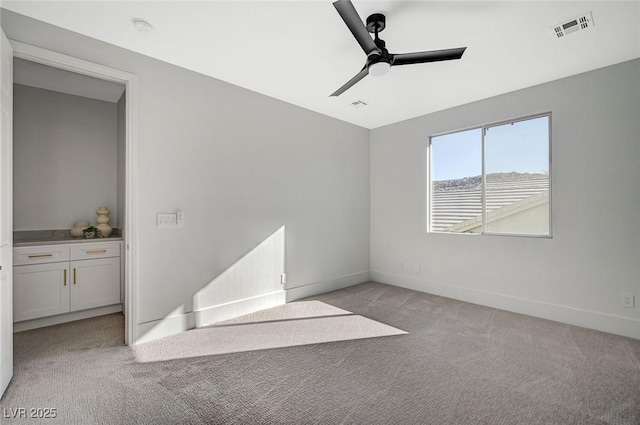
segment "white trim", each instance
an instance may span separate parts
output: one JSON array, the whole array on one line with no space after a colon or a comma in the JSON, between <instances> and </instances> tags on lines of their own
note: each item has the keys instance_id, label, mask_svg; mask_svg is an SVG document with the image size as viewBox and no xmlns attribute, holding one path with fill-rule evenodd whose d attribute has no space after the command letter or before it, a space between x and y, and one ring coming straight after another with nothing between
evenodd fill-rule
<instances>
[{"instance_id":1,"label":"white trim","mask_svg":"<svg viewBox=\"0 0 640 425\"><path fill-rule=\"evenodd\" d=\"M640 320L593 311L528 299L444 283L429 281L415 277L379 271L371 271L372 280L378 282L476 304L559 322L638 339L640 339Z\"/></svg>"},{"instance_id":2,"label":"white trim","mask_svg":"<svg viewBox=\"0 0 640 425\"><path fill-rule=\"evenodd\" d=\"M122 84L126 86L126 173L126 195L124 239L125 255L125 309L127 313L125 317L125 341L127 345L134 345L137 341L138 336L137 317L137 223L137 201L138 181L136 169L138 140L137 135L137 77L133 74L37 47L10 39L13 48L15 57L104 80Z\"/></svg>"},{"instance_id":3,"label":"white trim","mask_svg":"<svg viewBox=\"0 0 640 425\"><path fill-rule=\"evenodd\" d=\"M484 235L487 231L488 222L487 201L487 194L486 161L486 134L488 127L483 127L481 130L481 162L482 160L481 169L481 207L482 211L481 216L481 233Z\"/></svg>"},{"instance_id":4,"label":"white trim","mask_svg":"<svg viewBox=\"0 0 640 425\"><path fill-rule=\"evenodd\" d=\"M193 312L188 313L184 313L172 315L159 320L155 320L137 325L137 333L139 337L135 344L143 343L180 333L195 327L195 321Z\"/></svg>"},{"instance_id":5,"label":"white trim","mask_svg":"<svg viewBox=\"0 0 640 425\"><path fill-rule=\"evenodd\" d=\"M195 327L199 327L213 324L217 322L230 319L254 312L279 306L286 304L286 294L284 290L280 290L274 292L248 298L233 301L228 303L217 305L194 311L195 315Z\"/></svg>"},{"instance_id":6,"label":"white trim","mask_svg":"<svg viewBox=\"0 0 640 425\"><path fill-rule=\"evenodd\" d=\"M433 136L429 136L427 141L426 150L426 154L424 157L424 165L423 172L425 177L424 181L426 186L422 192L425 196L423 204L423 213L422 217L426 217L426 221L424 229L424 233L433 233L432 228L432 215L431 200L433 195L431 174L432 168L431 156L432 148L432 140Z\"/></svg>"},{"instance_id":7,"label":"white trim","mask_svg":"<svg viewBox=\"0 0 640 425\"><path fill-rule=\"evenodd\" d=\"M14 375L13 312L13 257L12 253L13 235L13 167L12 161L13 153L13 55L11 46L4 32L0 27L0 75L0 112L3 116L0 121L0 216L2 216L0 227L0 249L4 270L0 271L0 393L0 398L4 395Z\"/></svg>"},{"instance_id":8,"label":"white trim","mask_svg":"<svg viewBox=\"0 0 640 425\"><path fill-rule=\"evenodd\" d=\"M151 321L138 325L138 332L139 338L137 343L144 343L161 338L173 335L195 328L210 325L223 320L227 320L247 314L285 304L286 300L286 294L284 290L281 290L269 293L234 301L197 310L193 312L173 314L162 319Z\"/></svg>"},{"instance_id":9,"label":"white trim","mask_svg":"<svg viewBox=\"0 0 640 425\"><path fill-rule=\"evenodd\" d=\"M127 345L133 345L137 343L138 335L137 294L138 272L137 263L138 235L138 197L137 154L138 150L137 127L137 114L138 106L137 79L134 75L127 81L125 96L126 107L125 166L125 220L124 233L125 281L125 306L128 320L126 322L125 337Z\"/></svg>"},{"instance_id":10,"label":"white trim","mask_svg":"<svg viewBox=\"0 0 640 425\"><path fill-rule=\"evenodd\" d=\"M507 120L494 121L489 123L473 125L458 128L453 130L449 130L437 133L432 134L428 137L438 137L476 129L487 128L499 126L512 123L516 123L521 121L525 121L547 115L551 116L551 110L546 112L541 112L518 117L518 118Z\"/></svg>"},{"instance_id":11,"label":"white trim","mask_svg":"<svg viewBox=\"0 0 640 425\"><path fill-rule=\"evenodd\" d=\"M121 84L125 84L130 80L135 77L135 75L98 64L62 54L13 40L9 40L14 50L14 57L42 64L96 78Z\"/></svg>"},{"instance_id":12,"label":"white trim","mask_svg":"<svg viewBox=\"0 0 640 425\"><path fill-rule=\"evenodd\" d=\"M370 271L363 271L298 287L273 292L230 302L201 309L193 312L173 314L162 319L151 321L138 325L138 332L139 338L136 343L143 343L183 332L191 329L208 325L284 304L299 299L359 284L370 280Z\"/></svg>"},{"instance_id":13,"label":"white trim","mask_svg":"<svg viewBox=\"0 0 640 425\"><path fill-rule=\"evenodd\" d=\"M110 306L102 307L76 312L47 317L19 322L13 322L14 333L54 325L65 323L88 318L121 312L122 312L122 305L120 304Z\"/></svg>"},{"instance_id":14,"label":"white trim","mask_svg":"<svg viewBox=\"0 0 640 425\"><path fill-rule=\"evenodd\" d=\"M320 281L305 285L286 289L286 300L289 302L304 298L321 294L332 291L341 289L359 284L370 280L370 272L367 270L337 277L327 280Z\"/></svg>"}]
</instances>

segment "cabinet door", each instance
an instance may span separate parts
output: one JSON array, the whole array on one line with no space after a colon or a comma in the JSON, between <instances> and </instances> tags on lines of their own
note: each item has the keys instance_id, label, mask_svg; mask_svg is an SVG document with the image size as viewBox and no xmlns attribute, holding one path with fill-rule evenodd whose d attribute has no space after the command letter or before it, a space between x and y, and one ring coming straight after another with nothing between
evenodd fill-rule
<instances>
[{"instance_id":1,"label":"cabinet door","mask_svg":"<svg viewBox=\"0 0 640 425\"><path fill-rule=\"evenodd\" d=\"M116 304L120 304L120 259L116 257L114 258L105 258L101 259L70 261L71 271L71 311L75 311Z\"/></svg>"},{"instance_id":2,"label":"cabinet door","mask_svg":"<svg viewBox=\"0 0 640 425\"><path fill-rule=\"evenodd\" d=\"M22 321L69 312L70 305L68 263L54 263L19 266L14 268L14 322Z\"/></svg>"}]
</instances>

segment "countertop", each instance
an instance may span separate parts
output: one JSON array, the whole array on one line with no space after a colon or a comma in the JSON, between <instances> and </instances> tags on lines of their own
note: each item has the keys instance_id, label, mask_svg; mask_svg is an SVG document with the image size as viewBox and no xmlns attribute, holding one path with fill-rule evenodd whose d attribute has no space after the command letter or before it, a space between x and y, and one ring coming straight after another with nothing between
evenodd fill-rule
<instances>
[{"instance_id":1,"label":"countertop","mask_svg":"<svg viewBox=\"0 0 640 425\"><path fill-rule=\"evenodd\" d=\"M114 228L109 237L105 238L76 238L70 235L70 229L44 230L14 231L14 247L30 246L59 244L78 243L91 243L111 241L123 241L121 229Z\"/></svg>"}]
</instances>

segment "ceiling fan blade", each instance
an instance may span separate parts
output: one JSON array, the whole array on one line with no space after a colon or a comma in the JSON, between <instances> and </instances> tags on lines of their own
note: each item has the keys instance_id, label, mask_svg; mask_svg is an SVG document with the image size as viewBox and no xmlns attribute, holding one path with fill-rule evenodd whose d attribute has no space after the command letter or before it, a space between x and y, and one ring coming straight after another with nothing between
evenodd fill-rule
<instances>
[{"instance_id":1,"label":"ceiling fan blade","mask_svg":"<svg viewBox=\"0 0 640 425\"><path fill-rule=\"evenodd\" d=\"M392 54L391 66L423 63L441 61L460 59L467 47L463 47L461 48L448 49L431 51L397 54Z\"/></svg>"},{"instance_id":2,"label":"ceiling fan blade","mask_svg":"<svg viewBox=\"0 0 640 425\"><path fill-rule=\"evenodd\" d=\"M334 6L362 48L367 55L373 51L378 49L353 5L350 0L339 0L333 3Z\"/></svg>"},{"instance_id":3,"label":"ceiling fan blade","mask_svg":"<svg viewBox=\"0 0 640 425\"><path fill-rule=\"evenodd\" d=\"M365 66L362 70L340 88L330 95L330 97L337 96L338 96L346 91L366 76L368 75L368 68Z\"/></svg>"}]
</instances>

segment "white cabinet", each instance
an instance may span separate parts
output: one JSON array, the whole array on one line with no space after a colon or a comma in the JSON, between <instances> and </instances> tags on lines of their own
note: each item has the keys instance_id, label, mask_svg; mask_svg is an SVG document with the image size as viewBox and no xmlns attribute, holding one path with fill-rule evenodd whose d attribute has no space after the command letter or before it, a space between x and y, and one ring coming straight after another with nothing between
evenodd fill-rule
<instances>
[{"instance_id":1,"label":"white cabinet","mask_svg":"<svg viewBox=\"0 0 640 425\"><path fill-rule=\"evenodd\" d=\"M120 262L120 242L97 242L43 246L19 247L14 248L14 320L16 322L121 303L120 292L121 273Z\"/></svg>"},{"instance_id":2,"label":"white cabinet","mask_svg":"<svg viewBox=\"0 0 640 425\"><path fill-rule=\"evenodd\" d=\"M120 259L116 257L87 260L70 261L70 267L72 278L70 305L70 311L74 311L81 310L120 303Z\"/></svg>"},{"instance_id":3,"label":"white cabinet","mask_svg":"<svg viewBox=\"0 0 640 425\"><path fill-rule=\"evenodd\" d=\"M70 302L70 294L68 282L68 262L64 263L51 263L27 265L14 267L14 321L21 321L69 312Z\"/></svg>"}]
</instances>

